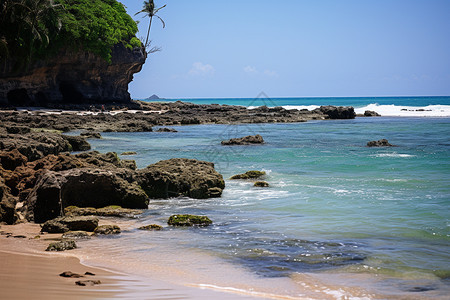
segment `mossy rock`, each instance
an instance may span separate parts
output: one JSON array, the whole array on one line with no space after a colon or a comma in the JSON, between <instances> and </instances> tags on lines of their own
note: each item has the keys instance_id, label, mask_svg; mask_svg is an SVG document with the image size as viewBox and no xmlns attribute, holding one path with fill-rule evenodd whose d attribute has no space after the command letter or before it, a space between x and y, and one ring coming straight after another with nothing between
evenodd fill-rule
<instances>
[{"instance_id":1,"label":"mossy rock","mask_svg":"<svg viewBox=\"0 0 450 300\"><path fill-rule=\"evenodd\" d=\"M103 235L120 234L121 232L121 230L119 226L115 225L100 225L102 226L98 226L94 231L94 234L99 235Z\"/></svg>"},{"instance_id":2,"label":"mossy rock","mask_svg":"<svg viewBox=\"0 0 450 300\"><path fill-rule=\"evenodd\" d=\"M207 216L201 216L185 214L183 215L173 215L169 218L168 223L168 225L175 226L207 226L213 223L212 222Z\"/></svg>"},{"instance_id":3,"label":"mossy rock","mask_svg":"<svg viewBox=\"0 0 450 300\"><path fill-rule=\"evenodd\" d=\"M134 151L127 151L120 154L124 156L131 155L135 155L138 153Z\"/></svg>"},{"instance_id":4,"label":"mossy rock","mask_svg":"<svg viewBox=\"0 0 450 300\"><path fill-rule=\"evenodd\" d=\"M250 170L252 171L247 171L246 173L234 175L229 179L256 179L266 175L266 172L262 171Z\"/></svg>"},{"instance_id":5,"label":"mossy rock","mask_svg":"<svg viewBox=\"0 0 450 300\"><path fill-rule=\"evenodd\" d=\"M75 241L71 240L65 240L61 241L52 243L51 242L45 251L62 251L71 250L77 248Z\"/></svg>"},{"instance_id":6,"label":"mossy rock","mask_svg":"<svg viewBox=\"0 0 450 300\"><path fill-rule=\"evenodd\" d=\"M151 225L142 226L138 228L139 230L156 231L162 230L164 228L160 225L154 224L149 224Z\"/></svg>"},{"instance_id":7,"label":"mossy rock","mask_svg":"<svg viewBox=\"0 0 450 300\"><path fill-rule=\"evenodd\" d=\"M85 231L71 231L64 233L62 236L63 239L89 239L91 238L89 234Z\"/></svg>"},{"instance_id":8,"label":"mossy rock","mask_svg":"<svg viewBox=\"0 0 450 300\"><path fill-rule=\"evenodd\" d=\"M254 187L269 187L269 183L268 183L264 181L258 181L254 183Z\"/></svg>"}]
</instances>

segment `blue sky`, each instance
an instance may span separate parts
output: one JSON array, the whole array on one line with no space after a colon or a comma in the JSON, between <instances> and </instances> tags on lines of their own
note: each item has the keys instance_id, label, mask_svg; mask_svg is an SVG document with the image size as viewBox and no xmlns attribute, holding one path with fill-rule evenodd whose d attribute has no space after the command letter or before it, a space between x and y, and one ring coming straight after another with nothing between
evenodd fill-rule
<instances>
[{"instance_id":1,"label":"blue sky","mask_svg":"<svg viewBox=\"0 0 450 300\"><path fill-rule=\"evenodd\" d=\"M222 98L226 97L251 98L264 91L269 97L372 96L450 95L450 0L444 0L329 0L278 0L229 0L225 1L205 0L154 0L157 6L168 5L158 13L166 23L166 28L162 28L161 23L155 19L152 25L150 37L154 46L162 47L162 51L150 55L142 71L136 74L130 86L131 96L135 99L142 99L154 94L166 98ZM142 8L143 1L131 0L122 0L131 16L140 22L138 36L145 37L149 19L133 15Z\"/></svg>"}]
</instances>

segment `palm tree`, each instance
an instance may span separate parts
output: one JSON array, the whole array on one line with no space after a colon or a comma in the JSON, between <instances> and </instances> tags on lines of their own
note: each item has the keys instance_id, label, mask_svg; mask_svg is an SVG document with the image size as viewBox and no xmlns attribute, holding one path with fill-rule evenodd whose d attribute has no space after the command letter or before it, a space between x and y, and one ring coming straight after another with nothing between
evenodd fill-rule
<instances>
[{"instance_id":1,"label":"palm tree","mask_svg":"<svg viewBox=\"0 0 450 300\"><path fill-rule=\"evenodd\" d=\"M150 19L148 29L145 45L145 47L147 47L150 33L150 30L152 22L153 17L157 17L162 23L164 29L165 27L165 23L162 18L155 14L163 8L167 6L165 5L164 5L158 8L155 8L155 5L153 0L149 0L151 1L144 1L144 6L142 10L135 14L136 15L143 13L147 15Z\"/></svg>"}]
</instances>

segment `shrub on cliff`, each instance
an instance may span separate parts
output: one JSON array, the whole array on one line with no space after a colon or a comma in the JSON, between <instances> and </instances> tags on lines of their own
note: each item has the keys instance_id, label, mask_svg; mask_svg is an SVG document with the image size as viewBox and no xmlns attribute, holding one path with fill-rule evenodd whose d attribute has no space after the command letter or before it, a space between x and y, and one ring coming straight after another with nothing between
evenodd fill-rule
<instances>
[{"instance_id":1,"label":"shrub on cliff","mask_svg":"<svg viewBox=\"0 0 450 300\"><path fill-rule=\"evenodd\" d=\"M128 48L141 47L141 43L135 36L138 29L135 21L127 14L123 4L115 0L20 0L12 1L0 0L0 52L0 70L14 69L16 71L20 71L34 62L38 59L43 59L54 54L63 47L69 47L75 49L85 50L99 55L110 63L112 48L115 44L122 43Z\"/></svg>"},{"instance_id":2,"label":"shrub on cliff","mask_svg":"<svg viewBox=\"0 0 450 300\"><path fill-rule=\"evenodd\" d=\"M118 43L122 43L128 48L141 45L135 36L138 29L136 23L126 12L124 5L115 0L58 0L55 2L62 5L65 9L60 9L60 16L62 24L61 32L57 39L58 43L82 48L97 54L109 61L111 58L111 52L112 46Z\"/></svg>"}]
</instances>

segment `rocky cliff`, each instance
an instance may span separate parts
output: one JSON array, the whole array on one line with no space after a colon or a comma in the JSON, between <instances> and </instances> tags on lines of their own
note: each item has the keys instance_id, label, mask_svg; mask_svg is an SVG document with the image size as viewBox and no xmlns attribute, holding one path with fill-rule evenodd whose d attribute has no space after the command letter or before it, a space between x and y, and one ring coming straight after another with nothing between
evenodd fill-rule
<instances>
[{"instance_id":1,"label":"rocky cliff","mask_svg":"<svg viewBox=\"0 0 450 300\"><path fill-rule=\"evenodd\" d=\"M128 91L128 85L133 79L133 75L141 70L147 56L145 50L141 48L128 49L121 44L116 44L112 51L112 59L110 64L98 55L87 52L68 49L61 50L59 54L45 61L38 61L26 71L15 73L6 65L0 72L0 105L7 106L44 106L52 104L80 103L93 102L101 103L122 102L127 102L131 100Z\"/></svg>"}]
</instances>

